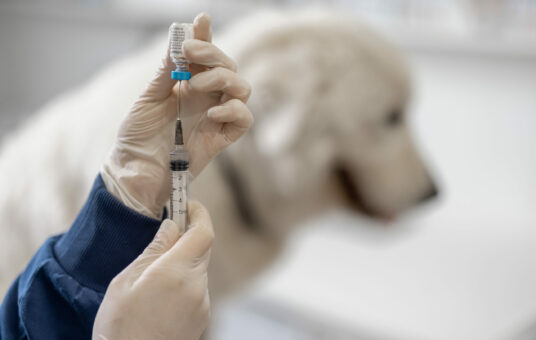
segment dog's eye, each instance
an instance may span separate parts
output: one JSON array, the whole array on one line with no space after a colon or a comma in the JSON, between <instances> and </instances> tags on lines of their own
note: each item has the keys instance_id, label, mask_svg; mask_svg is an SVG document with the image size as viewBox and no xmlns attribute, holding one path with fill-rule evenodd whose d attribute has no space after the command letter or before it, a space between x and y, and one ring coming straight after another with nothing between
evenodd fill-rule
<instances>
[{"instance_id":1,"label":"dog's eye","mask_svg":"<svg viewBox=\"0 0 536 340\"><path fill-rule=\"evenodd\" d=\"M402 112L398 110L394 110L387 116L386 123L389 127L395 127L401 124L403 120L403 114Z\"/></svg>"}]
</instances>

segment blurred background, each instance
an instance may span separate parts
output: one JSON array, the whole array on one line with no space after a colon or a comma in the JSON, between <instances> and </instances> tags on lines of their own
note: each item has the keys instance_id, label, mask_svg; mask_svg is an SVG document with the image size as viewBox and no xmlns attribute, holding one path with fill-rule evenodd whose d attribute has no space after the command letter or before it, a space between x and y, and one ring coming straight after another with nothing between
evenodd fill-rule
<instances>
[{"instance_id":1,"label":"blurred background","mask_svg":"<svg viewBox=\"0 0 536 340\"><path fill-rule=\"evenodd\" d=\"M0 141L51 99L84 82L101 68L117 58L142 47L158 34L164 34L171 21L190 21L200 11L211 12L216 32L237 19L263 8L297 9L317 5L344 10L367 22L390 38L406 53L412 66L415 94L411 107L413 127L422 150L433 167L443 190L440 198L403 216L387 226L346 211L334 211L308 222L293 236L283 256L245 292L222 305L214 321L214 339L536 339L536 217L533 211L536 200L536 1L532 0L344 0L322 1L290 0L265 1L79 0L54 1L2 0L0 4Z\"/></svg>"}]
</instances>

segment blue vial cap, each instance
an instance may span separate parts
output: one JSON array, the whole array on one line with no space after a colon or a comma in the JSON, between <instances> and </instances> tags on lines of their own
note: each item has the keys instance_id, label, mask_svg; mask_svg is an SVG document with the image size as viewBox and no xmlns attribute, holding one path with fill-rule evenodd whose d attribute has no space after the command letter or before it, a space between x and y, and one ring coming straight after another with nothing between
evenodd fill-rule
<instances>
[{"instance_id":1,"label":"blue vial cap","mask_svg":"<svg viewBox=\"0 0 536 340\"><path fill-rule=\"evenodd\" d=\"M189 72L176 71L172 71L171 74L171 78L177 80L189 80L191 77L191 73Z\"/></svg>"}]
</instances>

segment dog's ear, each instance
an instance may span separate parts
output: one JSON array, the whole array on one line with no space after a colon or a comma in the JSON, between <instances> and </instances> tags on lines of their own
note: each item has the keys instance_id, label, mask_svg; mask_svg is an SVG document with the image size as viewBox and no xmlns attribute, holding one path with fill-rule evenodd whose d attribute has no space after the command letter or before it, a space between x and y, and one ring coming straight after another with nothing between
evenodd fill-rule
<instances>
[{"instance_id":1,"label":"dog's ear","mask_svg":"<svg viewBox=\"0 0 536 340\"><path fill-rule=\"evenodd\" d=\"M304 108L290 102L285 107L281 107L277 112L273 112L269 115L265 115L257 119L251 131L251 134L259 157L263 159L263 164L267 165L270 169L263 169L270 172L269 178L273 180L272 184L279 194L284 194L294 190L294 186L299 170L298 162L292 149L296 144L297 140L302 132L303 120L305 116Z\"/></svg>"},{"instance_id":2,"label":"dog's ear","mask_svg":"<svg viewBox=\"0 0 536 340\"><path fill-rule=\"evenodd\" d=\"M270 158L280 156L286 152L291 146L298 136L298 132L304 115L302 109L292 103L291 103L277 112L272 113L271 115L266 115L256 122L252 131L257 150L265 157Z\"/></svg>"}]
</instances>

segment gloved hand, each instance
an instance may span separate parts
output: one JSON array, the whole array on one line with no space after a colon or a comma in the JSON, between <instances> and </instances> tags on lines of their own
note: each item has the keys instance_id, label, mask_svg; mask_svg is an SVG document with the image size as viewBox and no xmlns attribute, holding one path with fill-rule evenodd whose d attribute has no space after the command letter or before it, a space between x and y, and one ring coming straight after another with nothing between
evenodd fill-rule
<instances>
[{"instance_id":1,"label":"gloved hand","mask_svg":"<svg viewBox=\"0 0 536 340\"><path fill-rule=\"evenodd\" d=\"M214 237L210 216L205 208L199 202L189 202L188 209L190 228L179 238L179 227L171 220L164 221L152 242L139 257L111 281L97 314L93 329L93 340L169 339L197 340L206 328L210 315L210 308L207 286L207 267L209 262L210 250Z\"/></svg>"},{"instance_id":2,"label":"gloved hand","mask_svg":"<svg viewBox=\"0 0 536 340\"><path fill-rule=\"evenodd\" d=\"M179 90L176 80L170 79L170 72L176 68L169 55L169 45L164 57L163 62L156 75L134 105L131 111L123 121L119 131L117 140L101 170L102 177L108 191L119 199L127 206L147 216L160 219L164 205L170 196L169 152L173 149L177 91L180 91L181 117L186 148L190 153L190 172L193 177L197 176L213 157L230 144L237 140L253 123L253 117L245 103L249 97L251 89L249 84L236 74L236 63L211 43L211 23L208 14L199 14L194 21L194 39L183 42L183 52L191 64L192 78L188 81L183 81Z\"/></svg>"}]
</instances>

